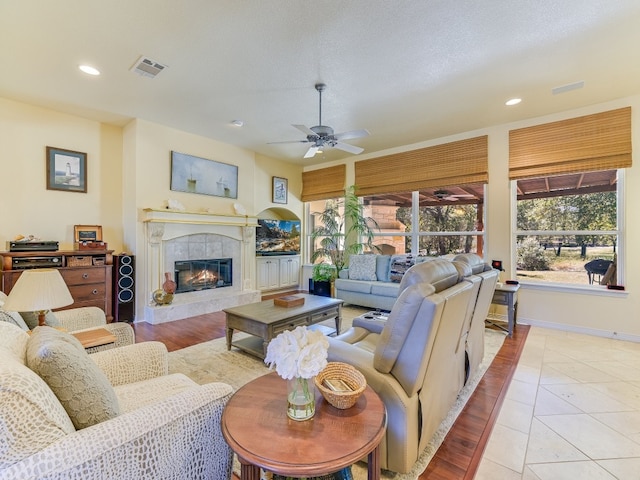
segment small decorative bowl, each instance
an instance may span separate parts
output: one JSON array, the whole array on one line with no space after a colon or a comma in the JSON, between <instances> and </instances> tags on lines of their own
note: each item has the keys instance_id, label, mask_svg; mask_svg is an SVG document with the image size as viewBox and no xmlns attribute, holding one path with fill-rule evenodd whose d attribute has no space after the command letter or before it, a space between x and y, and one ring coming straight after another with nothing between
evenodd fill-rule
<instances>
[{"instance_id":1,"label":"small decorative bowl","mask_svg":"<svg viewBox=\"0 0 640 480\"><path fill-rule=\"evenodd\" d=\"M327 402L339 409L347 409L353 406L364 391L367 384L364 375L354 367L348 364L340 362L329 362L323 371L320 372L315 378L315 384ZM325 380L334 380L343 382L349 387L349 391L335 391L327 387L324 383Z\"/></svg>"}]
</instances>

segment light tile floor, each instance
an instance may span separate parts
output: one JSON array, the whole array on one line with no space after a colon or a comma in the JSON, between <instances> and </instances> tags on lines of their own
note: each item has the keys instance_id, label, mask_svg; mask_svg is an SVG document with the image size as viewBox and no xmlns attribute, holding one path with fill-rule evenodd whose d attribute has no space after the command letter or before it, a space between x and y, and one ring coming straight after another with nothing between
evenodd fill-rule
<instances>
[{"instance_id":1,"label":"light tile floor","mask_svg":"<svg viewBox=\"0 0 640 480\"><path fill-rule=\"evenodd\" d=\"M640 344L535 327L531 327L521 358L474 480L640 480Z\"/></svg>"}]
</instances>

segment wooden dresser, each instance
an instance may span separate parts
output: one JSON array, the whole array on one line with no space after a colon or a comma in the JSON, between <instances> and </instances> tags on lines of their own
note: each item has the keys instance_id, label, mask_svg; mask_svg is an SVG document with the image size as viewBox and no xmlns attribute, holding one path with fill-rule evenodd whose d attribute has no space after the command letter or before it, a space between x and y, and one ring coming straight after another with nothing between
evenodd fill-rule
<instances>
[{"instance_id":1,"label":"wooden dresser","mask_svg":"<svg viewBox=\"0 0 640 480\"><path fill-rule=\"evenodd\" d=\"M0 267L1 279L0 288L4 293L9 294L23 270L33 268L57 268L60 272L66 283L74 300L73 304L62 309L68 309L89 306L96 306L104 310L109 323L113 320L112 307L112 286L113 250L84 250L80 251L66 251L44 252L39 251L25 252L0 252Z\"/></svg>"}]
</instances>

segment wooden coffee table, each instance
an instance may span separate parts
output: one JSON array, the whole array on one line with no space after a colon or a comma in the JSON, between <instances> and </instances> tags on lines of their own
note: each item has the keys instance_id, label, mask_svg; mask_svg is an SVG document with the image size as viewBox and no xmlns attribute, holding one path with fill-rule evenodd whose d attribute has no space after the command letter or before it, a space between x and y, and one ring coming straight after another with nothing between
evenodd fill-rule
<instances>
[{"instance_id":1,"label":"wooden coffee table","mask_svg":"<svg viewBox=\"0 0 640 480\"><path fill-rule=\"evenodd\" d=\"M304 298L304 304L296 307L283 307L274 305L274 300L269 300L222 310L226 313L226 333L227 349L230 350L232 345L260 358L265 358L267 346L271 339L286 330L292 330L299 326L308 326L335 318L336 335L340 333L342 300L328 297L304 294L298 294L294 296ZM234 330L238 330L252 335L253 336L233 341L232 340Z\"/></svg>"},{"instance_id":2,"label":"wooden coffee table","mask_svg":"<svg viewBox=\"0 0 640 480\"><path fill-rule=\"evenodd\" d=\"M380 476L379 444L386 431L386 409L380 397L368 386L353 407L345 410L337 409L326 402L320 393L316 390L316 413L311 419L304 421L291 420L287 416L287 383L274 372L255 379L239 389L224 408L222 419L222 431L224 438L238 457L241 464L241 480L260 480L260 468L280 475L299 478L324 475L338 471L355 463L363 457L368 456L368 480L378 480Z\"/></svg>"}]
</instances>

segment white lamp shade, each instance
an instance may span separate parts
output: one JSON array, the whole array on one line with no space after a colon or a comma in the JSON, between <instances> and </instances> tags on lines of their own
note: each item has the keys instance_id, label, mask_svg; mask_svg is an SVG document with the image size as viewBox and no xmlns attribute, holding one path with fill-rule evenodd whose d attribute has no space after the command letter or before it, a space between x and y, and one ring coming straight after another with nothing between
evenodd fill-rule
<instances>
[{"instance_id":1,"label":"white lamp shade","mask_svg":"<svg viewBox=\"0 0 640 480\"><path fill-rule=\"evenodd\" d=\"M49 310L66 306L72 304L74 301L64 280L57 269L35 269L23 271L10 292L3 308L8 311L31 312Z\"/></svg>"}]
</instances>

